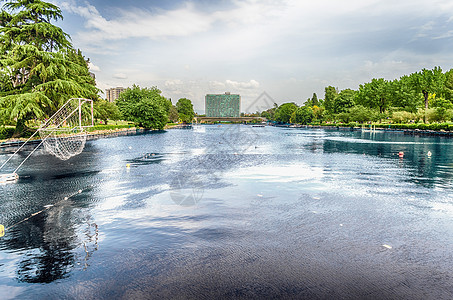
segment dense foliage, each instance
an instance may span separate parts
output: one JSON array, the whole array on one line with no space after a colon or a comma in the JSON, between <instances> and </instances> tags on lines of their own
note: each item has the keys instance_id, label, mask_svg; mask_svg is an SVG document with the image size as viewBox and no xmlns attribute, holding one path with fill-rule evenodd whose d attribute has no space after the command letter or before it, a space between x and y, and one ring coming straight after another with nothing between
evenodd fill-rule
<instances>
[{"instance_id":1,"label":"dense foliage","mask_svg":"<svg viewBox=\"0 0 453 300\"><path fill-rule=\"evenodd\" d=\"M275 121L285 123L289 123L293 114L297 109L297 105L294 103L285 103L281 105L275 110L275 116L274 114Z\"/></svg>"},{"instance_id":2,"label":"dense foliage","mask_svg":"<svg viewBox=\"0 0 453 300\"><path fill-rule=\"evenodd\" d=\"M453 70L443 73L441 67L436 67L431 70L424 69L409 75L405 75L398 79L391 81L380 78L373 78L370 82L361 84L357 90L347 89L339 91L336 87L330 86L326 87L324 98L319 100L315 92L312 98L307 99L303 105L299 107L294 103L284 103L276 108L270 109L261 113L261 116L280 123L297 123L301 124L316 123L385 122L402 122L427 123L452 121L453 115Z\"/></svg>"},{"instance_id":3,"label":"dense foliage","mask_svg":"<svg viewBox=\"0 0 453 300\"><path fill-rule=\"evenodd\" d=\"M176 105L177 111L179 115L179 119L184 123L191 123L195 115L193 108L193 104L192 104L191 100L190 100L186 98L182 98L177 101Z\"/></svg>"},{"instance_id":4,"label":"dense foliage","mask_svg":"<svg viewBox=\"0 0 453 300\"><path fill-rule=\"evenodd\" d=\"M162 130L168 121L168 116L171 106L171 101L162 96L160 91L157 87L147 88L141 88L135 84L133 87L127 89L118 96L120 97L116 100L116 104L124 119L134 122L137 126L149 129L155 129Z\"/></svg>"},{"instance_id":5,"label":"dense foliage","mask_svg":"<svg viewBox=\"0 0 453 300\"><path fill-rule=\"evenodd\" d=\"M118 108L115 104L102 99L100 99L94 103L94 116L96 120L99 119L103 121L105 125L109 119L112 120L120 120L122 116L121 113Z\"/></svg>"},{"instance_id":6,"label":"dense foliage","mask_svg":"<svg viewBox=\"0 0 453 300\"><path fill-rule=\"evenodd\" d=\"M71 97L80 97L92 99L97 99L98 90L95 86L94 79L90 76L87 64L80 50L73 49L68 35L55 25L51 24L52 20L63 19L60 8L52 4L38 0L12 0L5 3L0 15L0 120L4 123L16 122L16 135L20 135L26 128L27 122L33 119L40 119L50 116Z\"/></svg>"}]
</instances>

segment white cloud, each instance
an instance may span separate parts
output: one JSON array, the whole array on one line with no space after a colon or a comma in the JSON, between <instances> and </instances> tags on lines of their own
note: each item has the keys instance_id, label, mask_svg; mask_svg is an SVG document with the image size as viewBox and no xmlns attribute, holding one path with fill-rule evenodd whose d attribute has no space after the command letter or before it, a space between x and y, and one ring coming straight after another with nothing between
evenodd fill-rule
<instances>
[{"instance_id":1,"label":"white cloud","mask_svg":"<svg viewBox=\"0 0 453 300\"><path fill-rule=\"evenodd\" d=\"M90 71L95 72L99 72L101 71L99 66L94 65L91 61L90 63L89 61L88 66L90 70Z\"/></svg>"},{"instance_id":2,"label":"white cloud","mask_svg":"<svg viewBox=\"0 0 453 300\"><path fill-rule=\"evenodd\" d=\"M210 81L209 83L210 87L211 87L215 89L224 89L226 85L225 84L225 83L217 81Z\"/></svg>"},{"instance_id":3,"label":"white cloud","mask_svg":"<svg viewBox=\"0 0 453 300\"><path fill-rule=\"evenodd\" d=\"M166 90L174 92L180 91L184 84L183 81L179 80L180 79L176 79L174 80L166 80L164 84L166 89Z\"/></svg>"},{"instance_id":4,"label":"white cloud","mask_svg":"<svg viewBox=\"0 0 453 300\"><path fill-rule=\"evenodd\" d=\"M122 73L117 73L113 75L113 78L120 79L127 79L128 77L126 74Z\"/></svg>"},{"instance_id":5,"label":"white cloud","mask_svg":"<svg viewBox=\"0 0 453 300\"><path fill-rule=\"evenodd\" d=\"M374 77L383 77L391 79L424 67L429 68L440 64L444 70L453 67L453 55L450 50L453 45L451 26L453 3L448 0L400 0L352 0L338 1L326 0L310 1L288 0L236 0L217 2L203 2L188 0L173 1L167 8L157 7L155 0L148 6L145 0L134 2L100 1L97 7L81 0L64 0L63 5L57 3L65 12L75 14L65 20L79 19L68 32L72 35L75 46L83 50L103 71L97 75L97 80L111 86L122 85L159 86L165 96L175 99L186 97L192 100L198 109L204 107L204 95L210 93L239 92L245 104L254 100L264 91L270 93L278 103L289 101L300 103L316 92L321 99L326 85L357 89L360 84Z\"/></svg>"},{"instance_id":6,"label":"white cloud","mask_svg":"<svg viewBox=\"0 0 453 300\"><path fill-rule=\"evenodd\" d=\"M79 39L98 43L108 40L120 40L130 38L149 38L153 39L169 37L188 36L197 33L207 31L214 20L210 15L202 13L196 10L192 4L188 3L180 9L165 11L161 10L157 13L137 8L121 9L120 14L116 19L108 20L103 17L95 7L87 3L83 6L72 4L74 3L63 2L62 8L72 13L77 14L84 18L85 22L84 27L89 31L79 32Z\"/></svg>"},{"instance_id":7,"label":"white cloud","mask_svg":"<svg viewBox=\"0 0 453 300\"><path fill-rule=\"evenodd\" d=\"M248 82L239 82L230 80L226 80L226 85L234 89L254 89L259 88L260 84L255 79L254 81L253 79Z\"/></svg>"}]
</instances>

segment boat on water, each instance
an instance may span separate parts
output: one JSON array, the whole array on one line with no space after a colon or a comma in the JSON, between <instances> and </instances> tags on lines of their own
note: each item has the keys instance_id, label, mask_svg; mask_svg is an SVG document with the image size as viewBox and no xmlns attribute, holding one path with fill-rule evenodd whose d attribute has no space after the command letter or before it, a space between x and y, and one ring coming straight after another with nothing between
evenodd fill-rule
<instances>
[{"instance_id":1,"label":"boat on water","mask_svg":"<svg viewBox=\"0 0 453 300\"><path fill-rule=\"evenodd\" d=\"M252 125L252 127L265 127L265 125Z\"/></svg>"},{"instance_id":2,"label":"boat on water","mask_svg":"<svg viewBox=\"0 0 453 300\"><path fill-rule=\"evenodd\" d=\"M17 173L10 173L6 174L0 174L0 183L4 183L11 182L18 180L19 177Z\"/></svg>"}]
</instances>

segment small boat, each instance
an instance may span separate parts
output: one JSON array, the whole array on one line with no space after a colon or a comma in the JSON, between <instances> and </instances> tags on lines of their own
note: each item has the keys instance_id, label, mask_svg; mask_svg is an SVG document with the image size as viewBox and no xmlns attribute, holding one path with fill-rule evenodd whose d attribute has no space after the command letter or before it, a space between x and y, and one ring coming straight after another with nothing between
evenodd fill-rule
<instances>
[{"instance_id":1,"label":"small boat","mask_svg":"<svg viewBox=\"0 0 453 300\"><path fill-rule=\"evenodd\" d=\"M252 125L252 127L265 127L265 125Z\"/></svg>"},{"instance_id":2,"label":"small boat","mask_svg":"<svg viewBox=\"0 0 453 300\"><path fill-rule=\"evenodd\" d=\"M11 173L7 174L0 174L0 183L4 183L11 182L18 180L19 177L17 173Z\"/></svg>"}]
</instances>

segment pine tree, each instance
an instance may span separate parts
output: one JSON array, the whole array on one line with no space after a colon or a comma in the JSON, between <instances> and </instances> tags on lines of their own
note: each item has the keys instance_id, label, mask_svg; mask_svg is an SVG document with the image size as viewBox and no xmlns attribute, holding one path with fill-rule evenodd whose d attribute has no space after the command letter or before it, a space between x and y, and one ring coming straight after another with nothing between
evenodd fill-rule
<instances>
[{"instance_id":1,"label":"pine tree","mask_svg":"<svg viewBox=\"0 0 453 300\"><path fill-rule=\"evenodd\" d=\"M67 34L60 28L50 23L53 20L58 20L63 18L61 11L57 6L38 0L12 0L3 5L3 9L0 15L0 71L2 82L0 93L0 118L16 121L16 136L20 135L26 128L27 121L50 116L70 98L75 97L97 99L97 89L94 81L89 74L87 64L80 51L74 50Z\"/></svg>"}]
</instances>

